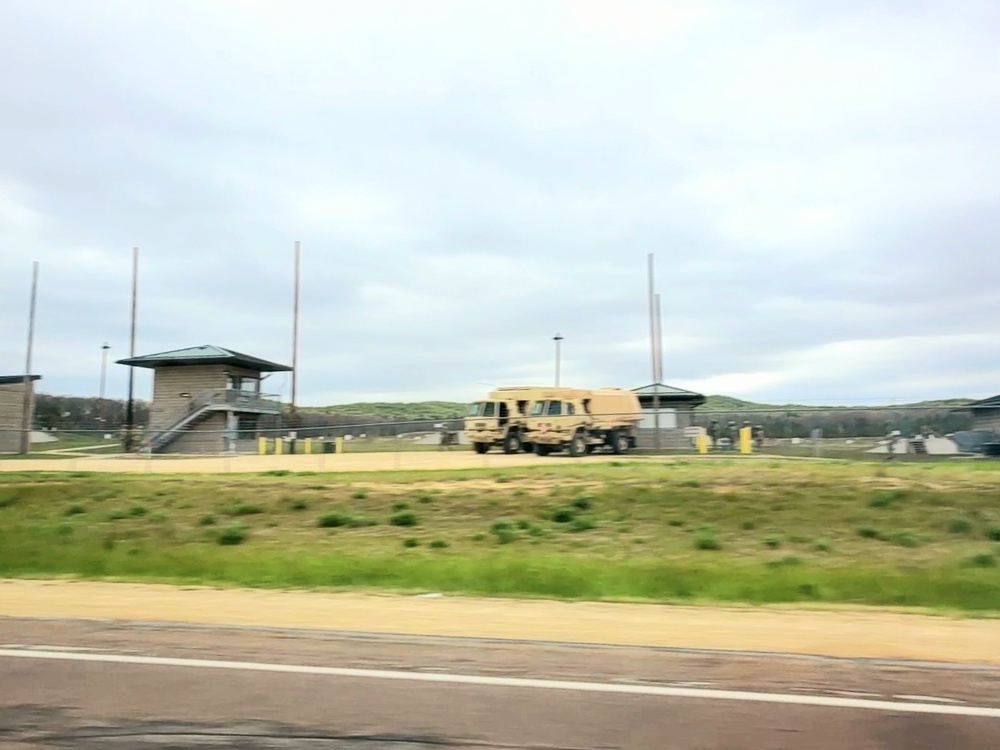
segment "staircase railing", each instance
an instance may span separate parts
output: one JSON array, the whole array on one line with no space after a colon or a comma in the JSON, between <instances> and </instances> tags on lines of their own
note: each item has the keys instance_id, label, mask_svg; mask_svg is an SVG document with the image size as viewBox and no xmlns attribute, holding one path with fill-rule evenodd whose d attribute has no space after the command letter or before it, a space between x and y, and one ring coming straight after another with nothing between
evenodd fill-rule
<instances>
[{"instance_id":1,"label":"staircase railing","mask_svg":"<svg viewBox=\"0 0 1000 750\"><path fill-rule=\"evenodd\" d=\"M276 394L266 394L228 389L202 391L190 400L185 408L176 414L168 426L152 430L143 442L143 449L152 452L170 443L175 434L188 424L209 411L233 410L249 410L255 413L268 413L281 414L281 398Z\"/></svg>"}]
</instances>

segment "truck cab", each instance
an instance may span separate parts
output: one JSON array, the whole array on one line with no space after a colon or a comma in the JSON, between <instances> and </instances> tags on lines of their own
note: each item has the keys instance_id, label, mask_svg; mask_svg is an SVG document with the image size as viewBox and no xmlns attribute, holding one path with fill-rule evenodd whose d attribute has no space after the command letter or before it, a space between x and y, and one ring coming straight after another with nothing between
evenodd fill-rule
<instances>
[{"instance_id":1,"label":"truck cab","mask_svg":"<svg viewBox=\"0 0 1000 750\"><path fill-rule=\"evenodd\" d=\"M494 446L501 446L504 453L513 454L523 451L530 452L533 447L524 445L523 434L524 422L532 402L521 394L507 398L490 394L489 398L471 403L465 418L465 430L477 453L484 454Z\"/></svg>"}]
</instances>

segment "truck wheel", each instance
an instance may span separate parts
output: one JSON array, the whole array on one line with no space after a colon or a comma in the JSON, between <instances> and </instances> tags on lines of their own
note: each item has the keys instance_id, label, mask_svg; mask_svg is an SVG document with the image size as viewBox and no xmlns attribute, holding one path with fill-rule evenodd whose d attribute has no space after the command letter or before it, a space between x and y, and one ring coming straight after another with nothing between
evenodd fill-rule
<instances>
[{"instance_id":1,"label":"truck wheel","mask_svg":"<svg viewBox=\"0 0 1000 750\"><path fill-rule=\"evenodd\" d=\"M478 454L486 454L491 446L487 443L477 442L474 445L475 452Z\"/></svg>"},{"instance_id":2,"label":"truck wheel","mask_svg":"<svg viewBox=\"0 0 1000 750\"><path fill-rule=\"evenodd\" d=\"M520 436L517 432L510 432L504 437L503 448L504 454L515 454L521 451L522 445L522 440Z\"/></svg>"},{"instance_id":3,"label":"truck wheel","mask_svg":"<svg viewBox=\"0 0 1000 750\"><path fill-rule=\"evenodd\" d=\"M612 449L615 455L619 455L627 453L631 446L631 441L629 436L625 433L616 431L613 435L612 440Z\"/></svg>"},{"instance_id":4,"label":"truck wheel","mask_svg":"<svg viewBox=\"0 0 1000 750\"><path fill-rule=\"evenodd\" d=\"M541 456L546 456L550 454L552 449L548 444L542 444L534 443L534 451L536 455Z\"/></svg>"},{"instance_id":5,"label":"truck wheel","mask_svg":"<svg viewBox=\"0 0 1000 750\"><path fill-rule=\"evenodd\" d=\"M578 457L586 454L587 442L583 432L577 432L572 437L569 444L569 454L573 457Z\"/></svg>"}]
</instances>

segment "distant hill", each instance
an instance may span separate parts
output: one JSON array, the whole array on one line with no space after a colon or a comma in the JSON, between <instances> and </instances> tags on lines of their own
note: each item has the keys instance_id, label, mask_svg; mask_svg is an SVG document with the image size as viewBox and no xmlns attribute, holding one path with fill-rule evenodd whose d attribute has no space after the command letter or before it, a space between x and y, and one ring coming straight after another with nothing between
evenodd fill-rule
<instances>
[{"instance_id":1,"label":"distant hill","mask_svg":"<svg viewBox=\"0 0 1000 750\"><path fill-rule=\"evenodd\" d=\"M463 417L467 412L468 404L455 402L428 401L424 402L366 402L320 407L311 407L307 411L350 416L359 416L400 421L421 420L454 419Z\"/></svg>"}]
</instances>

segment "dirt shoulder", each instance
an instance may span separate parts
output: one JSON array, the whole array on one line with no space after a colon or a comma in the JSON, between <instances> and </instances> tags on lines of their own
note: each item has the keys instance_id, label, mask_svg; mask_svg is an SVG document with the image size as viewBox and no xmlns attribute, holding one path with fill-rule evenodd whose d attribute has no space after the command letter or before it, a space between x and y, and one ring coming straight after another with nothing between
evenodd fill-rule
<instances>
[{"instance_id":1,"label":"dirt shoulder","mask_svg":"<svg viewBox=\"0 0 1000 750\"><path fill-rule=\"evenodd\" d=\"M314 629L430 636L467 636L489 638L769 652L831 656L1000 664L1000 620L963 620L932 616L866 611L814 611L755 608L690 607L645 604L573 603L454 597L416 597L343 593L316 593L87 582L0 580L0 617L99 619Z\"/></svg>"}]
</instances>

